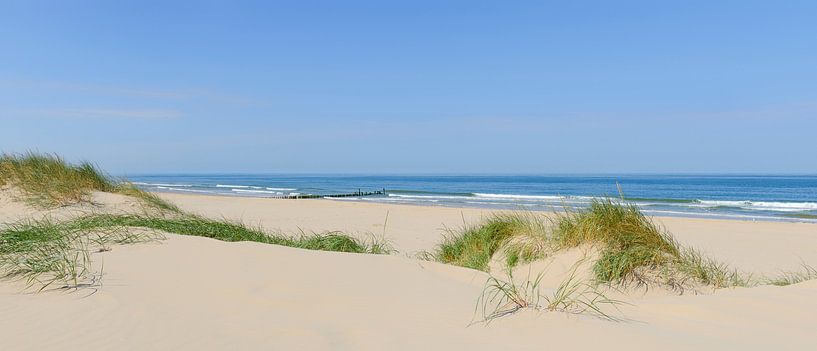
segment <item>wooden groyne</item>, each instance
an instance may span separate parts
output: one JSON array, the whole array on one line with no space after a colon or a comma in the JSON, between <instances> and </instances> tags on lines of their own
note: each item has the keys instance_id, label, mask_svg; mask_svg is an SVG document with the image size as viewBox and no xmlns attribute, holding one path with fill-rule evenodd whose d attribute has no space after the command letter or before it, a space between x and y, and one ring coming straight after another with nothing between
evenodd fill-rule
<instances>
[{"instance_id":1,"label":"wooden groyne","mask_svg":"<svg viewBox=\"0 0 817 351\"><path fill-rule=\"evenodd\" d=\"M358 192L353 193L337 194L309 194L287 195L274 196L271 198L282 199L303 199L326 198L333 198L354 197L358 197L380 195L385 195L387 194L385 189L369 192L364 192L359 189Z\"/></svg>"}]
</instances>

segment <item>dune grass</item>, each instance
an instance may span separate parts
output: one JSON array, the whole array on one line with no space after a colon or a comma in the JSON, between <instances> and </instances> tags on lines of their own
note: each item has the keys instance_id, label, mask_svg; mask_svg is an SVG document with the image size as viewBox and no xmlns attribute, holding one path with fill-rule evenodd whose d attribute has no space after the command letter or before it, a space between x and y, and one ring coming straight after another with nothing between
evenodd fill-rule
<instances>
[{"instance_id":1,"label":"dune grass","mask_svg":"<svg viewBox=\"0 0 817 351\"><path fill-rule=\"evenodd\" d=\"M151 241L161 237L152 233L130 231L120 227L89 228L72 221L70 222L55 223L49 220L40 220L7 224L0 232L0 274L6 278L23 278L28 287L39 285L39 291L56 284L60 288L77 288L85 284L90 275L93 281L101 278L101 274L96 274L90 270L92 251L108 251L111 243L121 244Z\"/></svg>"},{"instance_id":2,"label":"dune grass","mask_svg":"<svg viewBox=\"0 0 817 351\"><path fill-rule=\"evenodd\" d=\"M520 212L507 212L492 215L477 225L465 225L461 228L453 229L448 229L444 241L432 252L420 256L423 258L484 271L488 271L491 260L498 251L502 250L506 256L506 262L508 266L512 267L521 262L542 258L552 245L547 239L548 223L540 216L532 213Z\"/></svg>"},{"instance_id":3,"label":"dune grass","mask_svg":"<svg viewBox=\"0 0 817 351\"><path fill-rule=\"evenodd\" d=\"M152 208L173 213L182 213L181 209L175 205L163 199L157 195L140 189L128 182L120 182L111 190L113 192L133 197L141 201L146 205Z\"/></svg>"},{"instance_id":4,"label":"dune grass","mask_svg":"<svg viewBox=\"0 0 817 351\"><path fill-rule=\"evenodd\" d=\"M634 205L618 203L610 199L593 200L588 210L560 213L554 220L552 239L559 248L568 248L586 244L598 246L601 250L599 259L595 262L593 269L596 279L600 282L619 282L629 280L641 280L638 275L640 269L656 269L667 266L681 258L681 250L679 246L669 234L659 228Z\"/></svg>"},{"instance_id":5,"label":"dune grass","mask_svg":"<svg viewBox=\"0 0 817 351\"><path fill-rule=\"evenodd\" d=\"M710 258L691 248L682 247L667 231L657 226L634 205L610 199L595 199L587 210L559 214L554 220L554 230L552 236L558 247L565 248L586 244L595 245L601 249L600 256L593 266L594 275L598 282L624 284L634 282L639 285L660 284L682 291L686 286L703 285L719 288L750 285L750 278L729 267Z\"/></svg>"},{"instance_id":6,"label":"dune grass","mask_svg":"<svg viewBox=\"0 0 817 351\"><path fill-rule=\"evenodd\" d=\"M502 216L516 223L514 235L507 239L503 245L501 251L505 256L505 263L507 267L513 267L521 263L530 262L547 257L551 253L555 251L554 244L550 237L550 223L548 219L541 215L529 212L514 212L505 214Z\"/></svg>"},{"instance_id":7,"label":"dune grass","mask_svg":"<svg viewBox=\"0 0 817 351\"><path fill-rule=\"evenodd\" d=\"M205 237L229 242L248 241L314 250L356 253L386 254L392 251L388 244L378 240L362 241L340 232L334 232L307 234L302 233L294 237L276 233L268 233L259 228L251 228L241 223L224 220L215 220L193 215L169 216L165 217L136 215L121 215L101 214L79 218L73 221L75 225L85 228L132 227L145 228L183 235Z\"/></svg>"},{"instance_id":8,"label":"dune grass","mask_svg":"<svg viewBox=\"0 0 817 351\"><path fill-rule=\"evenodd\" d=\"M542 277L541 273L532 280L528 277L520 283L514 280L512 268L508 267L508 281L501 280L493 276L489 277L481 295L478 299L475 312L481 312L482 316L477 322L489 323L495 319L527 308L544 311L577 314L588 314L603 319L614 321L619 320L604 310L606 305L616 308L624 302L609 298L595 286L582 281L577 278L576 270L579 266L578 261L566 279L561 282L549 295L543 295L540 289Z\"/></svg>"},{"instance_id":9,"label":"dune grass","mask_svg":"<svg viewBox=\"0 0 817 351\"><path fill-rule=\"evenodd\" d=\"M90 284L86 280L97 281L102 273L91 271L91 253L110 250L110 244L125 244L157 240L162 238L161 233L170 233L211 238L224 241L248 241L294 247L303 249L354 253L387 254L393 250L385 243L380 241L362 241L339 232L334 232L290 237L280 234L268 234L257 228L251 228L239 223L212 220L196 216L188 215L161 217L157 216L97 214L57 223L47 220L13 223L0 230L0 275L7 278L23 278L29 287L39 286L39 290L55 286L59 288L75 288ZM140 228L147 230L134 230Z\"/></svg>"},{"instance_id":10,"label":"dune grass","mask_svg":"<svg viewBox=\"0 0 817 351\"><path fill-rule=\"evenodd\" d=\"M8 185L20 189L23 200L30 204L44 208L58 207L88 201L91 191L99 191L117 193L134 197L150 207L165 211L179 212L178 208L155 195L139 189L127 182L115 180L100 170L94 165L88 162L81 162L77 164L70 164L58 155L29 152L22 154L6 154L0 155L0 187Z\"/></svg>"},{"instance_id":11,"label":"dune grass","mask_svg":"<svg viewBox=\"0 0 817 351\"><path fill-rule=\"evenodd\" d=\"M658 275L660 282L668 286L683 290L684 286L688 286L687 282L706 285L714 288L747 287L757 284L752 275L740 272L737 269L731 268L728 265L706 256L693 248L679 246L680 255L672 260L671 263L661 268Z\"/></svg>"},{"instance_id":12,"label":"dune grass","mask_svg":"<svg viewBox=\"0 0 817 351\"><path fill-rule=\"evenodd\" d=\"M599 250L599 258L592 264L595 282L625 285L632 283L640 285L658 284L681 290L690 285L708 285L716 288L750 285L749 278L689 248L685 248L678 244L669 233L657 226L634 205L611 199L595 199L587 209L570 210L547 217L530 213L508 213L492 217L479 225L465 227L458 231L449 231L449 235L430 257L438 261L486 271L494 254L500 251L504 253L507 267L542 258L562 250L582 246L592 246Z\"/></svg>"},{"instance_id":13,"label":"dune grass","mask_svg":"<svg viewBox=\"0 0 817 351\"><path fill-rule=\"evenodd\" d=\"M116 193L135 198L156 211L146 211L142 214L92 214L57 223L47 220L31 221L7 224L0 227L0 274L8 278L17 277L25 279L29 286L40 285L42 289L56 284L60 287L73 288L82 286L87 279L96 280L102 275L90 271L91 252L109 250L111 242L121 244L154 240L159 237L148 233L170 233L211 238L224 241L248 241L314 250L356 253L387 254L393 251L387 243L377 240L363 241L339 232L289 236L278 233L267 233L260 229L225 220L213 220L185 213L176 206L127 182L114 180L90 163L70 164L57 155L33 153L19 154L3 154L0 158L0 186L11 186L20 191L24 200L33 205L46 208L62 206L89 201L90 192L97 191Z\"/></svg>"},{"instance_id":14,"label":"dune grass","mask_svg":"<svg viewBox=\"0 0 817 351\"><path fill-rule=\"evenodd\" d=\"M506 266L511 268L519 264L547 257L563 250L582 246L595 248L599 254L592 266L594 284L649 286L658 285L683 293L686 289L744 287L763 285L787 285L817 278L817 270L805 264L802 270L785 272L773 277L755 276L741 272L711 258L692 248L682 246L665 230L656 225L634 205L620 199L594 199L587 209L569 209L551 216L521 212L512 212L495 215L476 225L467 225L459 229L449 230L445 240L433 251L419 257L488 272L490 263L498 252L504 253Z\"/></svg>"},{"instance_id":15,"label":"dune grass","mask_svg":"<svg viewBox=\"0 0 817 351\"><path fill-rule=\"evenodd\" d=\"M781 272L779 276L776 277L766 278L766 283L770 285L781 286L787 286L809 280L817 279L817 269L804 263L800 271L787 271Z\"/></svg>"},{"instance_id":16,"label":"dune grass","mask_svg":"<svg viewBox=\"0 0 817 351\"><path fill-rule=\"evenodd\" d=\"M85 162L74 165L68 163L57 155L30 153L17 155L7 154L0 156L0 186L11 185L19 188L28 202L43 207L54 207L82 201L86 199L90 190L111 191L115 184L92 164Z\"/></svg>"},{"instance_id":17,"label":"dune grass","mask_svg":"<svg viewBox=\"0 0 817 351\"><path fill-rule=\"evenodd\" d=\"M586 244L598 244L601 248L601 255L593 267L596 278L602 282L619 281L626 278L642 267L649 267L653 268L666 265L675 258L680 256L680 249L670 236L655 226L635 205L614 203L612 199L594 200L588 210L561 214L554 221L555 225L552 238L560 248L568 248Z\"/></svg>"},{"instance_id":18,"label":"dune grass","mask_svg":"<svg viewBox=\"0 0 817 351\"><path fill-rule=\"evenodd\" d=\"M479 226L466 226L458 230L448 230L448 234L443 243L439 245L436 251L429 256L440 262L471 268L484 271L488 271L490 261L494 254L503 244L507 240L527 226L528 222L512 215L495 215Z\"/></svg>"}]
</instances>

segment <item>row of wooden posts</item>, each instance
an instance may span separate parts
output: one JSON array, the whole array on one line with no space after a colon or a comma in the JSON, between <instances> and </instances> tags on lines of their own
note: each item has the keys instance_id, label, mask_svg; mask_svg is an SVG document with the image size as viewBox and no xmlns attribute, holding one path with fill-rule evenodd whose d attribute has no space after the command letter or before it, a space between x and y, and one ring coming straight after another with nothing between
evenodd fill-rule
<instances>
[{"instance_id":1,"label":"row of wooden posts","mask_svg":"<svg viewBox=\"0 0 817 351\"><path fill-rule=\"evenodd\" d=\"M274 198L285 199L299 199L322 198L334 198L353 197L357 197L379 195L387 195L385 188L384 189L375 191L368 192L364 192L359 189L358 192L351 193L337 194L324 194L326 195L310 194L286 195L274 196Z\"/></svg>"}]
</instances>

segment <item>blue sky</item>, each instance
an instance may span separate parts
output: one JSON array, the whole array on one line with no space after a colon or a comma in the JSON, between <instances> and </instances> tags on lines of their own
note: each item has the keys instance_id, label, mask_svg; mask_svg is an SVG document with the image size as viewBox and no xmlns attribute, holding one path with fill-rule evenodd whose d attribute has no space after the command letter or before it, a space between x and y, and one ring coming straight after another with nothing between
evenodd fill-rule
<instances>
[{"instance_id":1,"label":"blue sky","mask_svg":"<svg viewBox=\"0 0 817 351\"><path fill-rule=\"evenodd\" d=\"M57 152L71 159L91 159L115 174L188 172L469 173L561 173L702 172L817 173L817 20L817 1L581 1L525 2L495 1L316 2L312 1L262 2L75 2L3 1L0 8L0 149L7 152L31 150Z\"/></svg>"}]
</instances>

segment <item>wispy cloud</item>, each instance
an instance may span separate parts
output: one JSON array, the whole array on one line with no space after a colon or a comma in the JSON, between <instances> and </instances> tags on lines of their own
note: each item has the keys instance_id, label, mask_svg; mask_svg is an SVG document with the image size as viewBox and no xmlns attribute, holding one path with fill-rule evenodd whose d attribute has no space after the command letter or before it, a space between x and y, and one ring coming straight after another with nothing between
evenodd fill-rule
<instances>
[{"instance_id":1,"label":"wispy cloud","mask_svg":"<svg viewBox=\"0 0 817 351\"><path fill-rule=\"evenodd\" d=\"M103 108L62 108L60 109L39 109L8 111L4 113L7 117L22 116L29 117L52 118L91 119L126 119L149 120L174 119L185 116L182 112L176 110L160 109L125 109Z\"/></svg>"},{"instance_id":2,"label":"wispy cloud","mask_svg":"<svg viewBox=\"0 0 817 351\"><path fill-rule=\"evenodd\" d=\"M29 80L8 80L0 79L0 87L35 90L39 92L46 91L51 91L69 94L85 94L105 96L111 96L165 100L206 100L235 105L256 105L262 102L257 100L241 96L199 88L169 89L149 88L119 85L109 85L75 82Z\"/></svg>"}]
</instances>

